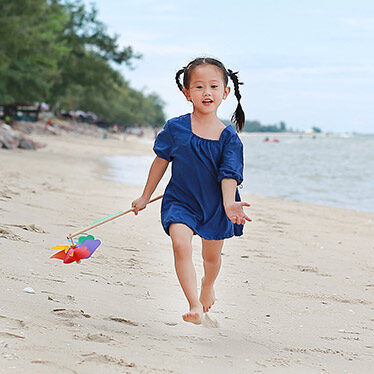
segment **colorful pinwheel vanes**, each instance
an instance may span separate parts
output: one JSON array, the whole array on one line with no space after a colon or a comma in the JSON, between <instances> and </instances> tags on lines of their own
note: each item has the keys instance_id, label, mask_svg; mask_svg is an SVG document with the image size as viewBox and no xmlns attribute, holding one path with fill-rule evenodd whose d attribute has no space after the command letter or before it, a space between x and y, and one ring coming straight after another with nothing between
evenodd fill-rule
<instances>
[{"instance_id":1,"label":"colorful pinwheel vanes","mask_svg":"<svg viewBox=\"0 0 374 374\"><path fill-rule=\"evenodd\" d=\"M99 246L102 242L99 240L95 240L91 234L87 236L83 236L78 239L78 243L73 244L69 246L68 245L64 246L56 246L51 249L60 251L50 257L51 258L55 258L63 260L64 263L71 263L75 261L79 264L80 260L89 258L93 253Z\"/></svg>"}]
</instances>

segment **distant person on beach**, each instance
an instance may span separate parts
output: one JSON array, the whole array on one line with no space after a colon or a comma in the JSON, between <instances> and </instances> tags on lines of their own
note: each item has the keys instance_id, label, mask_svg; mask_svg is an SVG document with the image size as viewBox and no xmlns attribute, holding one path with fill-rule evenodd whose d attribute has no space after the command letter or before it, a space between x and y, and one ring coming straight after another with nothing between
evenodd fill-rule
<instances>
[{"instance_id":1,"label":"distant person on beach","mask_svg":"<svg viewBox=\"0 0 374 374\"><path fill-rule=\"evenodd\" d=\"M245 202L241 202L237 186L243 182L243 145L234 128L230 125L226 127L217 117L217 109L230 93L228 78L233 81L235 95L239 103L232 118L238 132L242 130L245 118L240 102L239 82L237 73L225 68L221 62L212 58L197 58L178 71L175 78L178 87L193 106L193 112L169 120L156 138L153 149L157 155L150 169L147 181L141 196L132 202L135 214L145 208L168 166L172 161L172 175L164 194L161 209L162 226L167 234L171 237L177 276L189 304L189 311L183 315L184 321L200 325L204 313L209 311L215 301L214 283L219 273L221 264L221 253L224 239L242 235L244 223L250 220L243 210L243 206L250 206ZM196 274L192 259L192 238L195 233L201 237L204 274L202 279L200 296L198 296ZM183 74L183 85L179 80Z\"/></svg>"}]
</instances>

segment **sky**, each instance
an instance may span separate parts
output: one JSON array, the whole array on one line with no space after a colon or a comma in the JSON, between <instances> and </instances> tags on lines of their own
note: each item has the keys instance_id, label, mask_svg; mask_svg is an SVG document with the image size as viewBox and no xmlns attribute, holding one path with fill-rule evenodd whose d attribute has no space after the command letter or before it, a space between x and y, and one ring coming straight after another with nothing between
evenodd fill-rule
<instances>
[{"instance_id":1,"label":"sky","mask_svg":"<svg viewBox=\"0 0 374 374\"><path fill-rule=\"evenodd\" d=\"M105 24L110 35L118 34L120 46L131 46L143 57L133 63L133 71L125 66L117 67L131 86L147 94L153 92L157 93L165 103L165 112L167 119L192 111L191 107L177 87L174 79L176 71L196 57L207 56L218 58L226 67L239 72L239 79L245 83L241 88L243 109L248 120L258 120L264 124L272 124L284 121L288 128L303 130L316 126L327 132L345 132L374 133L374 0L225 0L188 0L158 0L98 0L84 2L96 4L99 19ZM231 93L229 98L223 102L218 113L220 118L229 119L236 106L236 99Z\"/></svg>"}]
</instances>

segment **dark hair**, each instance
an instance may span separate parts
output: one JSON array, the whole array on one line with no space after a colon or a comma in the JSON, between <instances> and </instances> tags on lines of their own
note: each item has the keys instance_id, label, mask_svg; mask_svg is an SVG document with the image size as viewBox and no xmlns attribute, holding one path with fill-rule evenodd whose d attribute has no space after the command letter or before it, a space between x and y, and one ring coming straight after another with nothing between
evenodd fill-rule
<instances>
[{"instance_id":1,"label":"dark hair","mask_svg":"<svg viewBox=\"0 0 374 374\"><path fill-rule=\"evenodd\" d=\"M223 75L225 86L229 85L228 84L228 78L230 77L233 82L234 86L234 94L238 101L238 104L236 109L232 116L231 121L236 125L236 129L239 133L241 131L244 125L245 121L245 115L240 103L241 95L239 89L239 85L244 84L238 80L238 72L234 72L230 69L226 69L224 65L218 60L213 58L201 57L202 58L197 58L192 61L185 67L184 67L177 72L175 77L178 87L181 91L185 88L189 88L191 72L198 66L203 65L213 65L219 68ZM183 86L180 81L180 77L183 73Z\"/></svg>"}]
</instances>

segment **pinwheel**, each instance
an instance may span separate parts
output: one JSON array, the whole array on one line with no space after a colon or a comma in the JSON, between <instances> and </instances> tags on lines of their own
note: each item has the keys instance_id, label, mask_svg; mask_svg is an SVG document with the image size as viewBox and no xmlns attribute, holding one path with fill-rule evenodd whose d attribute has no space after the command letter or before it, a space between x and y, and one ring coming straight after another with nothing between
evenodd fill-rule
<instances>
[{"instance_id":1,"label":"pinwheel","mask_svg":"<svg viewBox=\"0 0 374 374\"><path fill-rule=\"evenodd\" d=\"M83 259L89 258L93 253L99 246L102 242L99 240L95 240L91 234L87 236L83 236L78 239L78 243L74 243L70 246L66 245L67 246L56 246L51 249L60 251L50 257L55 258L63 260L64 263L70 263L75 262L79 263Z\"/></svg>"},{"instance_id":2,"label":"pinwheel","mask_svg":"<svg viewBox=\"0 0 374 374\"><path fill-rule=\"evenodd\" d=\"M55 258L63 260L64 263L71 263L75 262L79 263L81 259L88 259L99 246L101 244L101 240L97 240L91 235L79 237L78 242L74 242L73 238L90 230L122 216L130 212L134 212L134 208L128 210L119 212L102 218L97 220L87 227L77 232L68 235L67 239L71 241L71 245L61 245L53 247L52 249L60 251L50 257L51 258ZM153 202L162 198L164 196L161 195L149 201L149 203Z\"/></svg>"}]
</instances>

